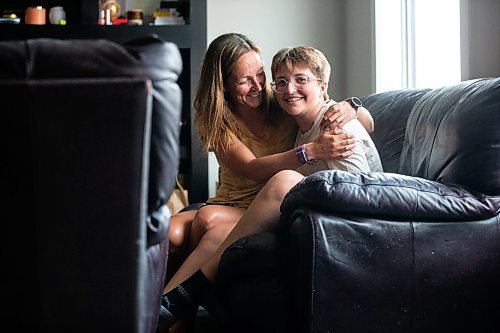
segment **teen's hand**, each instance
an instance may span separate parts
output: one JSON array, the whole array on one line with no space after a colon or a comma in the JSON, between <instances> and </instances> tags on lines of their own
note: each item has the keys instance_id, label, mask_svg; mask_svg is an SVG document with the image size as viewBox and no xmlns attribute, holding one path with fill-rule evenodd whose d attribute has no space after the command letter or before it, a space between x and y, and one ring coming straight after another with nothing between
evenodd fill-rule
<instances>
[{"instance_id":1,"label":"teen's hand","mask_svg":"<svg viewBox=\"0 0 500 333\"><path fill-rule=\"evenodd\" d=\"M311 143L306 144L306 154L309 160L327 160L341 158L345 158L352 155L355 144L355 139L353 134L345 132L338 128L334 128L333 130L324 133Z\"/></svg>"},{"instance_id":2,"label":"teen's hand","mask_svg":"<svg viewBox=\"0 0 500 333\"><path fill-rule=\"evenodd\" d=\"M328 131L336 127L342 128L347 122L357 117L356 110L352 107L350 103L346 101L341 101L331 106L325 113L320 123L321 128L325 131Z\"/></svg>"}]
</instances>

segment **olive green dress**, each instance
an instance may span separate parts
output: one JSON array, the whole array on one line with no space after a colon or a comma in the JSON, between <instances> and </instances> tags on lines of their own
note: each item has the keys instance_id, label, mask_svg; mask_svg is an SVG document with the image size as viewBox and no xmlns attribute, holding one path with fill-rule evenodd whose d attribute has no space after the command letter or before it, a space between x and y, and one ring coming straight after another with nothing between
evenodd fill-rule
<instances>
[{"instance_id":1,"label":"olive green dress","mask_svg":"<svg viewBox=\"0 0 500 333\"><path fill-rule=\"evenodd\" d=\"M222 164L219 164L219 182L216 193L216 196L207 200L207 204L216 204L229 205L246 209L267 181L259 181L257 182L235 174ZM293 146L297 132L297 126L292 118L288 116L277 125L269 128L263 138L259 139L250 131L244 126L242 126L241 135L237 136L252 152L256 158L290 150Z\"/></svg>"}]
</instances>

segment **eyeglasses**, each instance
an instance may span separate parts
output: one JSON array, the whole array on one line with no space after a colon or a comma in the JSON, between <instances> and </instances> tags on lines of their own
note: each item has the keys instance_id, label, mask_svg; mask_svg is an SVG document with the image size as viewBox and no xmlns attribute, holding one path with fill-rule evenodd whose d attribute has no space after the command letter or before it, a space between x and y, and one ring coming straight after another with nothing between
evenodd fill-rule
<instances>
[{"instance_id":1,"label":"eyeglasses","mask_svg":"<svg viewBox=\"0 0 500 333\"><path fill-rule=\"evenodd\" d=\"M277 93L284 93L287 91L288 87L288 83L292 82L294 86L297 90L301 90L306 84L312 80L314 80L322 82L323 80L319 78L315 77L311 77L304 75L298 75L300 76L295 76L289 79L283 78L279 78L275 80L275 81L271 83L272 89Z\"/></svg>"}]
</instances>

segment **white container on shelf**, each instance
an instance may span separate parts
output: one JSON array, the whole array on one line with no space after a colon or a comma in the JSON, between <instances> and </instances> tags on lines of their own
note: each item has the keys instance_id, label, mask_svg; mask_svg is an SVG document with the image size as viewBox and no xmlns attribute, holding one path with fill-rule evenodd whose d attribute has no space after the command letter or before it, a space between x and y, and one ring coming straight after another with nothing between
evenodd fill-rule
<instances>
[{"instance_id":1,"label":"white container on shelf","mask_svg":"<svg viewBox=\"0 0 500 333\"><path fill-rule=\"evenodd\" d=\"M175 16L163 16L161 17L156 17L154 23L154 25L184 25L185 23L185 21L183 17Z\"/></svg>"},{"instance_id":2,"label":"white container on shelf","mask_svg":"<svg viewBox=\"0 0 500 333\"><path fill-rule=\"evenodd\" d=\"M49 20L51 24L65 24L66 22L66 14L62 6L55 6L50 9L49 14Z\"/></svg>"}]
</instances>

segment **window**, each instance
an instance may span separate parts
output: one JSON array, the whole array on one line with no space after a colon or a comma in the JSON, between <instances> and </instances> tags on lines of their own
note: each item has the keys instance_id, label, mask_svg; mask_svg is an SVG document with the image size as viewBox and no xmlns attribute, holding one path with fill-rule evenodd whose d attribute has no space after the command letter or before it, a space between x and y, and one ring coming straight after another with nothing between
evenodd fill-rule
<instances>
[{"instance_id":1,"label":"window","mask_svg":"<svg viewBox=\"0 0 500 333\"><path fill-rule=\"evenodd\" d=\"M378 92L403 88L434 88L459 82L461 78L460 63L460 11L459 0L375 0L376 66L376 88Z\"/></svg>"}]
</instances>

